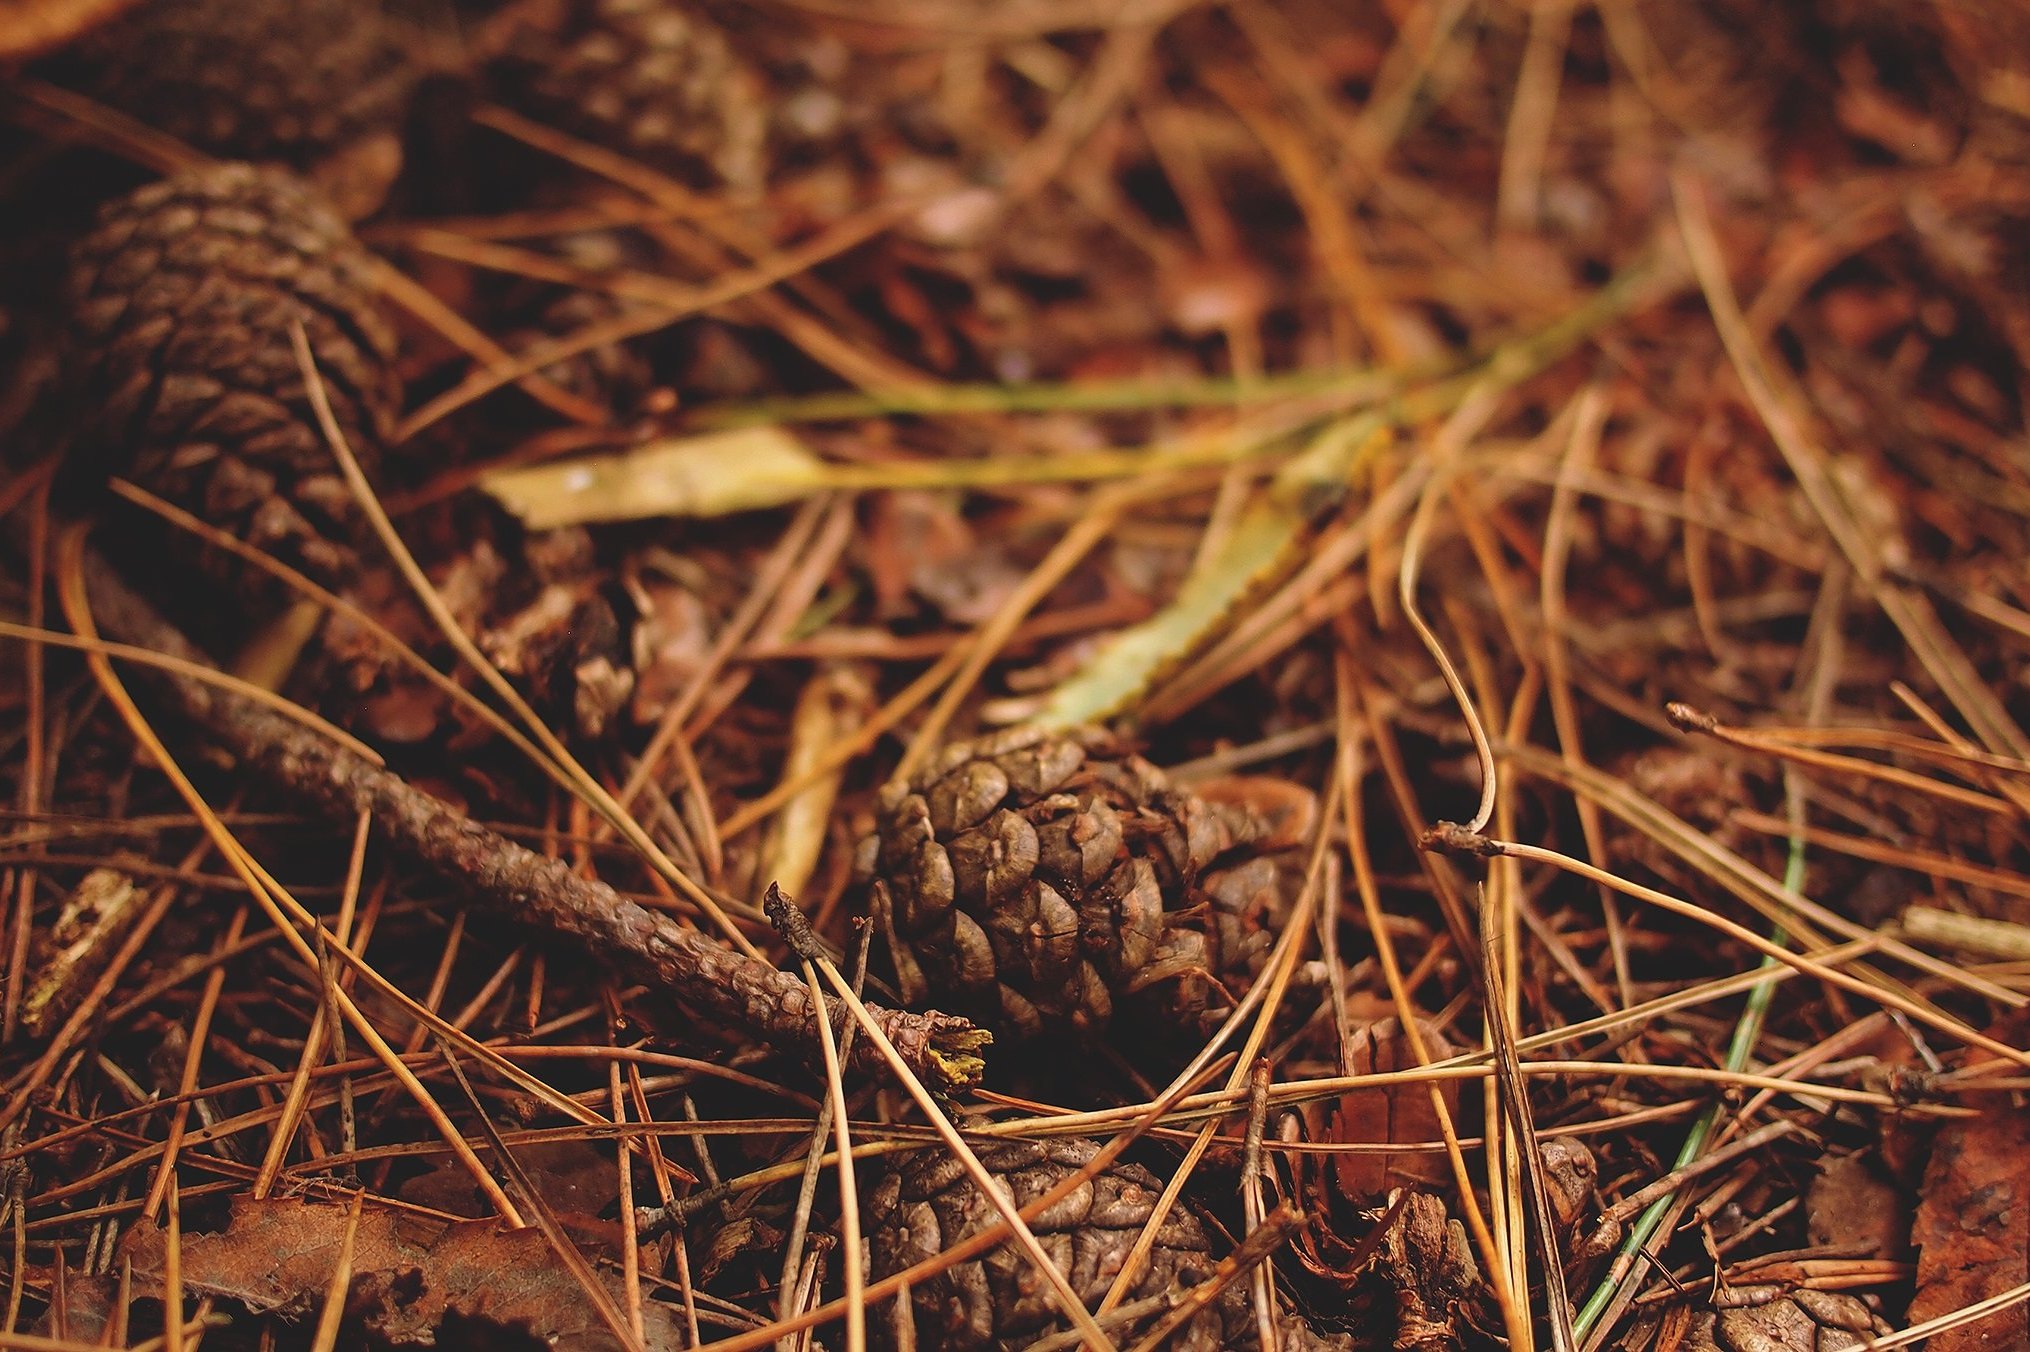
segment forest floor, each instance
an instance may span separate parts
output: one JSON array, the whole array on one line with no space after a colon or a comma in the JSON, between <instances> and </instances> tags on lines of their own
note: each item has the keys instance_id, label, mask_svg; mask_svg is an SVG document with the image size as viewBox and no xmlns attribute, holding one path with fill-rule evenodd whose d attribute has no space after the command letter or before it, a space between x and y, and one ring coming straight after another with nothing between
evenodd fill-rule
<instances>
[{"instance_id":1,"label":"forest floor","mask_svg":"<svg viewBox=\"0 0 2030 1352\"><path fill-rule=\"evenodd\" d=\"M1221 1347L1826 1352L1844 1348L2030 1348L2030 431L2030 16L1999 0L1257 0L481 3L72 5L1 3L0 250L0 511L0 1347Z\"/></svg>"}]
</instances>

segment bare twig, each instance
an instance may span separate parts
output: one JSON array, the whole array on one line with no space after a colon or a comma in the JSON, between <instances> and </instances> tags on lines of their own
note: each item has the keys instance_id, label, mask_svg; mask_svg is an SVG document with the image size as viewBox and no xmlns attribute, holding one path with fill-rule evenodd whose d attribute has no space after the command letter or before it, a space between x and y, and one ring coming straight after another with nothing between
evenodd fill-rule
<instances>
[{"instance_id":1,"label":"bare twig","mask_svg":"<svg viewBox=\"0 0 2030 1352\"><path fill-rule=\"evenodd\" d=\"M605 884L577 876L566 861L545 857L509 840L353 753L234 692L168 672L152 686L179 715L199 725L241 761L243 768L340 821L368 813L379 836L417 863L460 885L516 921L547 927L615 965L625 979L647 984L694 1018L798 1051L815 1045L814 1009L801 980L627 900ZM945 1093L976 1082L989 1035L956 1016L875 1009L874 1017L915 1073ZM100 622L135 644L194 662L206 660L197 648L93 555L86 568ZM856 1048L855 1068L875 1070L879 1056Z\"/></svg>"}]
</instances>

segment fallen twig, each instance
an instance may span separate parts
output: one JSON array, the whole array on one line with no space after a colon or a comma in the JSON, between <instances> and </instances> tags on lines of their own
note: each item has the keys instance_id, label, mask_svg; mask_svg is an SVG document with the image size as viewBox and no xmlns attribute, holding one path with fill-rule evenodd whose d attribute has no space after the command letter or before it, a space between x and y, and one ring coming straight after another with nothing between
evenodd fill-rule
<instances>
[{"instance_id":1,"label":"fallen twig","mask_svg":"<svg viewBox=\"0 0 2030 1352\"><path fill-rule=\"evenodd\" d=\"M339 821L367 814L377 835L412 861L463 887L513 921L552 929L612 965L625 981L644 983L699 1020L805 1054L818 1046L812 1001L803 981L622 897L607 884L578 876L565 861L538 854L489 829L357 754L240 694L168 670L148 682L178 715L201 726L251 773ZM956 1016L874 1008L874 1019L917 1076L943 1093L977 1083L989 1034ZM201 650L127 586L101 557L88 553L85 570L98 620L130 643L192 662L208 662ZM854 1068L869 1072L883 1065L879 1053L865 1043L855 1048Z\"/></svg>"}]
</instances>

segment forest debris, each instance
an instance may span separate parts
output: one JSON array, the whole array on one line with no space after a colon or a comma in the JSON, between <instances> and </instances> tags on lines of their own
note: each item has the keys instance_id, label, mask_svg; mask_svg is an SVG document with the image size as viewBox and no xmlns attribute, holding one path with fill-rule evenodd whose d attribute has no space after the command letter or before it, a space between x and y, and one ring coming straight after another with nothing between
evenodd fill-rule
<instances>
[{"instance_id":1,"label":"forest debris","mask_svg":"<svg viewBox=\"0 0 2030 1352\"><path fill-rule=\"evenodd\" d=\"M1333 1112L1328 1139L1342 1143L1430 1144L1442 1140L1441 1127L1428 1085L1406 1082L1380 1088L1355 1090L1341 1097ZM1332 1156L1339 1188L1347 1199L1364 1204L1400 1187L1443 1186L1452 1176L1448 1157L1439 1151L1411 1150L1398 1153L1343 1153ZM1415 1069L1420 1064L1411 1041L1396 1018L1388 1018L1359 1029L1347 1040L1348 1073L1355 1075L1398 1073ZM1431 1059L1445 1059L1454 1051L1438 1026L1419 1019L1418 1027ZM1455 1120L1459 1117L1459 1083L1455 1080L1438 1081L1445 1111Z\"/></svg>"},{"instance_id":2,"label":"forest debris","mask_svg":"<svg viewBox=\"0 0 2030 1352\"><path fill-rule=\"evenodd\" d=\"M21 1026L28 1035L40 1037L68 1014L91 981L95 979L133 918L139 894L130 875L113 867L90 870L65 899L43 942L45 953L42 964L25 990L20 1005Z\"/></svg>"},{"instance_id":3,"label":"forest debris","mask_svg":"<svg viewBox=\"0 0 2030 1352\"><path fill-rule=\"evenodd\" d=\"M1827 1161L1806 1189L1805 1202L1809 1235L1813 1243L1855 1255L1902 1261L1908 1253L1909 1202L1865 1153L1853 1152Z\"/></svg>"},{"instance_id":4,"label":"forest debris","mask_svg":"<svg viewBox=\"0 0 2030 1352\"><path fill-rule=\"evenodd\" d=\"M1404 1198L1376 1253L1369 1278L1391 1296L1396 1321L1391 1346L1398 1352L1448 1352L1469 1345L1478 1303L1487 1295L1462 1224L1449 1215L1443 1199L1426 1193L1411 1193Z\"/></svg>"},{"instance_id":5,"label":"forest debris","mask_svg":"<svg viewBox=\"0 0 2030 1352\"><path fill-rule=\"evenodd\" d=\"M723 30L693 7L628 0L541 0L516 7L497 73L516 103L605 147L621 151L697 185L754 189L763 178L769 102L765 81Z\"/></svg>"},{"instance_id":6,"label":"forest debris","mask_svg":"<svg viewBox=\"0 0 2030 1352\"><path fill-rule=\"evenodd\" d=\"M1063 1325L1047 1289L1005 1247L946 1268L909 1288L909 1297L877 1312L869 1327L892 1346L971 1352L1028 1347ZM873 1274L882 1278L908 1269L988 1228L999 1219L999 1204L985 1198L953 1157L936 1152L915 1152L877 1178L866 1203ZM1031 1221L1046 1251L1089 1306L1103 1297L1155 1209L1163 1183L1140 1165L1118 1162L1106 1167ZM1214 1278L1219 1263L1209 1226L1186 1206L1165 1218L1125 1305L1161 1311L1178 1304L1190 1289ZM981 1161L1016 1205L1027 1208L1092 1161L1100 1148L1090 1140L1065 1138L1041 1141L1004 1140L976 1147ZM1207 1305L1196 1311L1161 1345L1193 1352L1259 1347L1243 1284L1228 1282ZM1282 1327L1285 1352L1342 1351L1348 1343L1293 1320ZM1131 1328L1153 1323L1146 1313Z\"/></svg>"},{"instance_id":7,"label":"forest debris","mask_svg":"<svg viewBox=\"0 0 2030 1352\"><path fill-rule=\"evenodd\" d=\"M705 1023L802 1056L818 1045L809 989L803 981L622 897L603 882L585 879L562 859L540 855L508 839L313 731L235 692L166 672L154 685L179 714L202 727L240 761L242 770L344 822L368 816L378 834L396 849L520 923L548 926ZM959 1017L875 1009L885 1031L922 1080L946 1093L976 1082L983 1066L978 1052L991 1038ZM133 592L102 560L88 556L87 571L92 599L106 628L136 643L199 663L205 656ZM881 1058L865 1039L855 1047L855 1065L880 1074Z\"/></svg>"},{"instance_id":8,"label":"forest debris","mask_svg":"<svg viewBox=\"0 0 2030 1352\"><path fill-rule=\"evenodd\" d=\"M2030 1282L2030 1116L2018 1101L1997 1096L1975 1115L1950 1119L1939 1129L1923 1179L1911 1241L1917 1252L1916 1290L1907 1313L1912 1324L1944 1315ZM1978 1349L2030 1346L2030 1307L2018 1301L1980 1320L1935 1334L1928 1342L1929 1352L1974 1352ZM2013 1040L2022 1036L2023 1019L2018 1018L1997 1032Z\"/></svg>"},{"instance_id":9,"label":"forest debris","mask_svg":"<svg viewBox=\"0 0 2030 1352\"><path fill-rule=\"evenodd\" d=\"M824 772L819 768L829 749L863 723L871 707L871 683L865 670L850 664L833 664L820 669L808 682L798 700L792 724L792 743L783 767L781 782L806 784L783 807L768 841L759 876L769 878L783 891L793 896L802 894L817 865L828 835L844 767L839 764Z\"/></svg>"},{"instance_id":10,"label":"forest debris","mask_svg":"<svg viewBox=\"0 0 2030 1352\"><path fill-rule=\"evenodd\" d=\"M1908 939L1930 946L1944 947L2003 961L2030 961L2030 927L2010 921L1973 916L1929 906L1910 906L1902 914L1902 928Z\"/></svg>"},{"instance_id":11,"label":"forest debris","mask_svg":"<svg viewBox=\"0 0 2030 1352\"><path fill-rule=\"evenodd\" d=\"M93 29L49 62L49 77L211 156L289 167L316 180L351 219L363 218L380 205L402 165L401 126L422 71L411 36L398 31L378 0L153 0L138 10Z\"/></svg>"},{"instance_id":12,"label":"forest debris","mask_svg":"<svg viewBox=\"0 0 2030 1352\"><path fill-rule=\"evenodd\" d=\"M1249 597L1273 583L1296 561L1302 544L1322 514L1335 506L1390 438L1388 425L1376 419L1365 417L1334 422L1316 436L1310 446L1278 474L1272 486L1246 512L1218 553L1191 574L1170 604L1149 619L1111 637L1083 670L1057 688L1036 721L1048 726L1063 727L1106 718L1131 707L1133 700L1216 637L1219 625Z\"/></svg>"},{"instance_id":13,"label":"forest debris","mask_svg":"<svg viewBox=\"0 0 2030 1352\"><path fill-rule=\"evenodd\" d=\"M479 485L533 531L576 524L633 520L664 516L715 516L782 505L809 495L831 484L831 469L784 428L767 425L652 441L621 453L494 471L483 476Z\"/></svg>"},{"instance_id":14,"label":"forest debris","mask_svg":"<svg viewBox=\"0 0 2030 1352\"><path fill-rule=\"evenodd\" d=\"M1570 1235L1587 1215L1596 1209L1599 1201L1598 1188L1599 1164L1592 1151L1577 1136L1556 1136L1543 1141L1541 1147L1544 1179L1552 1217L1561 1235Z\"/></svg>"},{"instance_id":15,"label":"forest debris","mask_svg":"<svg viewBox=\"0 0 2030 1352\"><path fill-rule=\"evenodd\" d=\"M505 1229L492 1220L436 1222L369 1205L360 1212L347 1310L370 1336L397 1346L433 1347L447 1317L476 1320L533 1338L554 1349L593 1352L622 1347L542 1233L534 1228ZM301 1318L320 1303L339 1255L347 1224L347 1209L298 1197L260 1199L242 1195L232 1199L229 1222L222 1231L180 1235L181 1278L185 1291L235 1301L256 1312ZM119 1251L132 1265L138 1293L159 1294L170 1240L166 1230L145 1222L127 1233ZM646 1349L673 1349L685 1346L681 1316L667 1305L641 1302ZM623 1296L616 1279L602 1277L618 1302Z\"/></svg>"}]
</instances>

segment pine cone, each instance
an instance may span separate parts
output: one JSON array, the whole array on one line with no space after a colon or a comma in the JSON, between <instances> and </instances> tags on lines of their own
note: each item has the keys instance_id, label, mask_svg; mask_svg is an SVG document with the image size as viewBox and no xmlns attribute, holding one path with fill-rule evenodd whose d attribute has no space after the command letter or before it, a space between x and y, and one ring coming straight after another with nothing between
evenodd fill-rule
<instances>
[{"instance_id":1,"label":"pine cone","mask_svg":"<svg viewBox=\"0 0 2030 1352\"><path fill-rule=\"evenodd\" d=\"M71 250L68 296L73 321L68 373L66 477L73 486L94 489L112 474L125 476L331 586L350 574L360 527L358 511L314 419L290 338L291 321L303 324L340 428L370 474L399 404L392 335L377 311L369 257L334 213L293 176L278 170L227 165L192 171L138 190L106 207L96 228ZM251 599L274 599L277 585L219 551L205 550L199 565L217 581L247 585Z\"/></svg>"},{"instance_id":2,"label":"pine cone","mask_svg":"<svg viewBox=\"0 0 2030 1352\"><path fill-rule=\"evenodd\" d=\"M1053 1295L1021 1252L1006 1244L911 1286L909 1304L884 1307L869 1324L894 1345L944 1352L1023 1348L1069 1326ZM954 1157L927 1150L911 1155L874 1184L867 1209L873 1277L878 1280L904 1270L997 1223L1001 1212L978 1191ZM1089 1309L1095 1308L1120 1271L1163 1191L1163 1182L1137 1164L1115 1161L1029 1224L1045 1250ZM1171 1211L1127 1302L1180 1297L1212 1276L1220 1258L1206 1223L1186 1206ZM1018 1206L1027 1206L1091 1160L1099 1148L1090 1140L1058 1139L1043 1141L999 1141L974 1147L979 1159ZM1230 1283L1163 1344L1176 1352L1255 1348L1260 1345L1245 1281ZM1287 1352L1315 1352L1344 1346L1346 1340L1317 1333L1299 1320L1283 1320L1280 1340ZM1130 1326L1140 1335L1167 1311L1167 1305ZM1122 1347L1135 1340L1116 1331Z\"/></svg>"},{"instance_id":3,"label":"pine cone","mask_svg":"<svg viewBox=\"0 0 2030 1352\"><path fill-rule=\"evenodd\" d=\"M208 153L241 160L281 163L305 172L374 141L383 192L399 162L398 129L419 74L408 50L374 0L151 0L93 32L51 63L50 76Z\"/></svg>"},{"instance_id":4,"label":"pine cone","mask_svg":"<svg viewBox=\"0 0 2030 1352\"><path fill-rule=\"evenodd\" d=\"M689 7L669 0L551 0L535 6L508 39L498 67L513 100L531 112L583 137L699 184L749 188L760 184L768 118L766 89L757 72L734 50L725 33Z\"/></svg>"},{"instance_id":5,"label":"pine cone","mask_svg":"<svg viewBox=\"0 0 2030 1352\"><path fill-rule=\"evenodd\" d=\"M883 790L875 834L862 842L857 862L876 920L888 930L906 996L962 1011L1014 1037L1050 1031L1097 1033L1119 1012L1193 1034L1217 1025L1271 948L1285 892L1273 858L1248 850L1271 836L1269 825L1254 813L1170 787L1162 772L1095 728L1060 734L1020 729L947 749L912 780Z\"/></svg>"}]
</instances>

